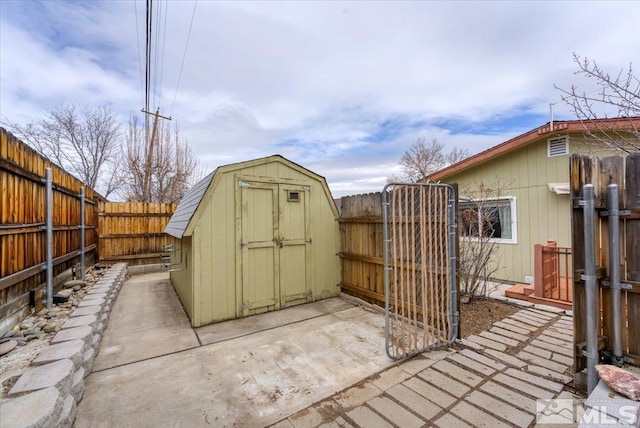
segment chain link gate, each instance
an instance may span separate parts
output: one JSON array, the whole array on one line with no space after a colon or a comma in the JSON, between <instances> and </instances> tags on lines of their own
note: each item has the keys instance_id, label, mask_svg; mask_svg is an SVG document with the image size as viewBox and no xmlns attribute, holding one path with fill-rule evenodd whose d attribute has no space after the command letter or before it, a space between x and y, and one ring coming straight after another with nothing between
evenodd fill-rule
<instances>
[{"instance_id":1,"label":"chain link gate","mask_svg":"<svg viewBox=\"0 0 640 428\"><path fill-rule=\"evenodd\" d=\"M453 186L444 184L404 184L390 183L383 188L383 220L386 352L390 358L396 360L448 345L457 338L458 330L457 287L456 273L457 259L457 230L456 226L457 202L457 192Z\"/></svg>"}]
</instances>

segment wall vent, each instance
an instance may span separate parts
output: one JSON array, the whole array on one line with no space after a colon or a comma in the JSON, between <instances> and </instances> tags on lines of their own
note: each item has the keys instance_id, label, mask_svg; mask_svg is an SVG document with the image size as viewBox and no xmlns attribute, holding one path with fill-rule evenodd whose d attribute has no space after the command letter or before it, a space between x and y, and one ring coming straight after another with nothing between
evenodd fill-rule
<instances>
[{"instance_id":1,"label":"wall vent","mask_svg":"<svg viewBox=\"0 0 640 428\"><path fill-rule=\"evenodd\" d=\"M548 157L554 157L568 155L569 153L569 140L568 136L562 136L560 137L554 137L548 139Z\"/></svg>"}]
</instances>

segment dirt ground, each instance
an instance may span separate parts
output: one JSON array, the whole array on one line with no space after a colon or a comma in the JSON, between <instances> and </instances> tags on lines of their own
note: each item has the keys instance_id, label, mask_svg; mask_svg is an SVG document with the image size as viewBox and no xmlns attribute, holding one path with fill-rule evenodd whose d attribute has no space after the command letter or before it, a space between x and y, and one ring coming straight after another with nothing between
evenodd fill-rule
<instances>
[{"instance_id":1,"label":"dirt ground","mask_svg":"<svg viewBox=\"0 0 640 428\"><path fill-rule=\"evenodd\" d=\"M492 299L476 298L470 302L460 304L460 329L461 337L465 338L471 335L477 334L490 328L493 323L499 321L516 312L520 309L519 307Z\"/></svg>"}]
</instances>

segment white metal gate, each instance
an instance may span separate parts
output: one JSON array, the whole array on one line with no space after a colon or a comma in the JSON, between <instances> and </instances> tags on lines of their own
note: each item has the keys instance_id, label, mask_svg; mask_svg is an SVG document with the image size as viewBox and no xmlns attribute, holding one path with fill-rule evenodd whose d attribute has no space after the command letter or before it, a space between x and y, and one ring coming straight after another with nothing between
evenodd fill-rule
<instances>
[{"instance_id":1,"label":"white metal gate","mask_svg":"<svg viewBox=\"0 0 640 428\"><path fill-rule=\"evenodd\" d=\"M456 339L458 331L456 264L457 235L456 220L457 193L454 187L444 184L402 184L392 183L384 187L383 194L383 219L386 351L388 356L395 360L448 345Z\"/></svg>"}]
</instances>

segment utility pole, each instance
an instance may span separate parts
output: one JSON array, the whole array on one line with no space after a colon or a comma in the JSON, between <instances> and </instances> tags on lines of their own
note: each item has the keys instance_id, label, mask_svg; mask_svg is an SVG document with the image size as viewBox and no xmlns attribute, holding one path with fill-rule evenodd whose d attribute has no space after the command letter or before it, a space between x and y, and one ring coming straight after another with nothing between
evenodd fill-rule
<instances>
[{"instance_id":1,"label":"utility pole","mask_svg":"<svg viewBox=\"0 0 640 428\"><path fill-rule=\"evenodd\" d=\"M146 114L154 116L154 120L151 138L148 140L147 155L145 164L145 168L143 184L143 202L151 202L151 170L153 158L153 151L157 132L158 118L169 120L173 118L165 116L159 114L159 107L155 113L142 109L140 111Z\"/></svg>"}]
</instances>

